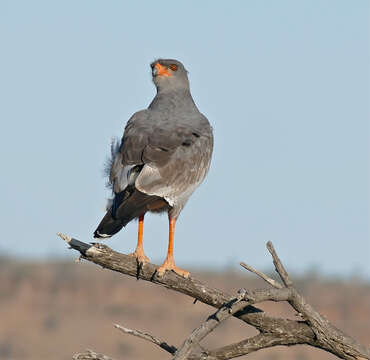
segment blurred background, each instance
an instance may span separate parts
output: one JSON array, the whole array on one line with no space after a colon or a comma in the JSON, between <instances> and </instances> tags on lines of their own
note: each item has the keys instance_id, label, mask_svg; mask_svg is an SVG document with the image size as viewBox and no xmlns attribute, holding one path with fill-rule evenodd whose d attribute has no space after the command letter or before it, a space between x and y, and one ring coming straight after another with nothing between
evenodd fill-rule
<instances>
[{"instance_id":1,"label":"blurred background","mask_svg":"<svg viewBox=\"0 0 370 360\"><path fill-rule=\"evenodd\" d=\"M164 356L160 351L135 339L126 338L113 329L112 322L152 331L177 345L212 310L176 294L98 269L85 263L78 265L72 261L76 257L55 234L60 231L87 242L104 213L105 199L110 196L103 173L112 137L121 137L126 122L133 113L148 106L155 94L149 64L158 57L180 59L188 70L193 97L214 128L215 148L211 169L206 180L190 199L177 224L175 242L175 258L179 266L190 269L202 279L230 292L244 286L265 286L238 269L238 262L243 261L268 272L272 264L264 243L271 239L287 268L311 302L341 329L365 343L370 344L369 142L370 50L370 4L367 0L281 1L107 1L12 1L0 0L0 147L2 174L0 178L1 211L0 268L0 359L70 359L73 353L89 348L123 359L145 358L144 348L155 359ZM154 263L161 263L167 253L167 217L150 215L145 218L144 249ZM248 358L330 359L330 355L303 347L256 354ZM115 250L126 253L135 249L137 225L133 223L106 243ZM245 325L232 320L214 338L214 344L219 344L218 335L231 343L246 338ZM184 305L180 315L177 310L179 302ZM275 315L287 314L285 308Z\"/></svg>"}]
</instances>

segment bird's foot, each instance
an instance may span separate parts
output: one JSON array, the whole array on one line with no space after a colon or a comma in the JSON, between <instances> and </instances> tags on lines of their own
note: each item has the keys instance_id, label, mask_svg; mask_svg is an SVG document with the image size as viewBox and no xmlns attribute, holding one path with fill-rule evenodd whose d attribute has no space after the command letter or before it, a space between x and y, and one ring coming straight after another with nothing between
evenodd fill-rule
<instances>
[{"instance_id":1,"label":"bird's foot","mask_svg":"<svg viewBox=\"0 0 370 360\"><path fill-rule=\"evenodd\" d=\"M180 268L176 266L173 260L169 259L166 258L165 262L159 267L157 269L157 275L160 277L162 277L166 271L173 271L177 274L185 278L188 278L190 275L191 274L187 271Z\"/></svg>"},{"instance_id":2,"label":"bird's foot","mask_svg":"<svg viewBox=\"0 0 370 360\"><path fill-rule=\"evenodd\" d=\"M145 255L144 251L139 249L136 249L135 252L129 254L129 256L132 256L136 257L138 264L144 265L146 263L150 263L150 262L149 258Z\"/></svg>"}]
</instances>

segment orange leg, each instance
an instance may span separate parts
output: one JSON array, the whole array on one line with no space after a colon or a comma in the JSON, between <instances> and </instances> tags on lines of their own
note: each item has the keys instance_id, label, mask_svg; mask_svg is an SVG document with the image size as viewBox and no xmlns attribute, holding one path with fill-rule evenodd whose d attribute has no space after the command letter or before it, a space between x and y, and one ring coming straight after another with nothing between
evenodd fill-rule
<instances>
[{"instance_id":1,"label":"orange leg","mask_svg":"<svg viewBox=\"0 0 370 360\"><path fill-rule=\"evenodd\" d=\"M181 269L176 266L174 261L173 252L174 232L175 230L176 218L171 218L169 215L169 240L168 251L167 256L163 264L157 269L157 273L159 276L163 276L166 270L172 270L179 275L185 278L188 278L190 274L189 272Z\"/></svg>"},{"instance_id":2,"label":"orange leg","mask_svg":"<svg viewBox=\"0 0 370 360\"><path fill-rule=\"evenodd\" d=\"M142 264L145 264L146 262L150 262L149 258L147 258L144 252L143 245L143 234L144 218L144 214L139 217L138 228L138 238L137 245L136 249L134 253L130 254L131 255L136 257L138 262Z\"/></svg>"}]
</instances>

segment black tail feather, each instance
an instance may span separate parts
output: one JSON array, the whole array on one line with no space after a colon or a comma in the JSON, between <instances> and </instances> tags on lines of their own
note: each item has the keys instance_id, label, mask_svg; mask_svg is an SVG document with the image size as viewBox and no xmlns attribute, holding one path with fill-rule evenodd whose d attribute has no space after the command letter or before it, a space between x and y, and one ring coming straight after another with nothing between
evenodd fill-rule
<instances>
[{"instance_id":1,"label":"black tail feather","mask_svg":"<svg viewBox=\"0 0 370 360\"><path fill-rule=\"evenodd\" d=\"M123 225L121 221L118 220L113 218L112 215L111 209L107 211L107 212L101 221L94 233L94 238L106 238L110 237L120 231L124 225Z\"/></svg>"},{"instance_id":2,"label":"black tail feather","mask_svg":"<svg viewBox=\"0 0 370 360\"><path fill-rule=\"evenodd\" d=\"M131 221L149 210L159 211L168 209L168 203L162 198L158 196L147 195L133 188L129 189L126 189L116 195L113 201L112 207L109 209L97 228L94 233L94 238L106 238L112 236L118 232Z\"/></svg>"}]
</instances>

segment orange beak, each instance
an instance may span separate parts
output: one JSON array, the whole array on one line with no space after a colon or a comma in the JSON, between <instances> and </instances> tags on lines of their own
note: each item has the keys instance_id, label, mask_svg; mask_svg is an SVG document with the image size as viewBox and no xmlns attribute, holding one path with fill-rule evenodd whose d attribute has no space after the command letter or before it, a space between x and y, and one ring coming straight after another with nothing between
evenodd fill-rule
<instances>
[{"instance_id":1,"label":"orange beak","mask_svg":"<svg viewBox=\"0 0 370 360\"><path fill-rule=\"evenodd\" d=\"M162 76L166 76L168 77L173 75L168 71L167 67L163 66L160 63L156 63L154 67L155 67L156 71L155 75L158 76L158 75Z\"/></svg>"}]
</instances>

